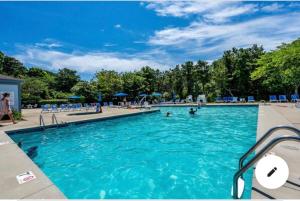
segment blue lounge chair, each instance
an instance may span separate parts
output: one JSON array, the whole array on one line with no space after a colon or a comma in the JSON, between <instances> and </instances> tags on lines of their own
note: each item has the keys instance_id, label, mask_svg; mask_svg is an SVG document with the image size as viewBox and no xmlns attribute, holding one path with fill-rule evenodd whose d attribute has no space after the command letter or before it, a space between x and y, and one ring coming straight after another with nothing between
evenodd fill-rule
<instances>
[{"instance_id":1,"label":"blue lounge chair","mask_svg":"<svg viewBox=\"0 0 300 201\"><path fill-rule=\"evenodd\" d=\"M237 103L238 101L238 97L231 97L231 103Z\"/></svg>"},{"instance_id":2,"label":"blue lounge chair","mask_svg":"<svg viewBox=\"0 0 300 201\"><path fill-rule=\"evenodd\" d=\"M113 102L109 102L109 106L112 107L113 107Z\"/></svg>"},{"instance_id":3,"label":"blue lounge chair","mask_svg":"<svg viewBox=\"0 0 300 201\"><path fill-rule=\"evenodd\" d=\"M279 95L279 102L287 102L287 100L286 95Z\"/></svg>"},{"instance_id":4,"label":"blue lounge chair","mask_svg":"<svg viewBox=\"0 0 300 201\"><path fill-rule=\"evenodd\" d=\"M248 102L255 102L254 96L248 96Z\"/></svg>"},{"instance_id":5,"label":"blue lounge chair","mask_svg":"<svg viewBox=\"0 0 300 201\"><path fill-rule=\"evenodd\" d=\"M51 112L59 112L58 108L56 104L52 104L54 105L51 105Z\"/></svg>"},{"instance_id":6,"label":"blue lounge chair","mask_svg":"<svg viewBox=\"0 0 300 201\"><path fill-rule=\"evenodd\" d=\"M291 100L292 102L296 102L300 100L299 97L299 95L297 94L292 94L291 96Z\"/></svg>"},{"instance_id":7,"label":"blue lounge chair","mask_svg":"<svg viewBox=\"0 0 300 201\"><path fill-rule=\"evenodd\" d=\"M223 101L222 97L216 97L215 102L220 103L218 102L223 102Z\"/></svg>"},{"instance_id":8,"label":"blue lounge chair","mask_svg":"<svg viewBox=\"0 0 300 201\"><path fill-rule=\"evenodd\" d=\"M269 97L269 101L272 102L278 102L277 97L276 95L270 95Z\"/></svg>"},{"instance_id":9,"label":"blue lounge chair","mask_svg":"<svg viewBox=\"0 0 300 201\"><path fill-rule=\"evenodd\" d=\"M107 107L108 105L107 101L106 103L105 101L103 104L104 107Z\"/></svg>"},{"instance_id":10,"label":"blue lounge chair","mask_svg":"<svg viewBox=\"0 0 300 201\"><path fill-rule=\"evenodd\" d=\"M42 110L41 113L45 112L49 112L50 110L48 109L50 109L49 105L45 104L47 105L41 105Z\"/></svg>"}]
</instances>

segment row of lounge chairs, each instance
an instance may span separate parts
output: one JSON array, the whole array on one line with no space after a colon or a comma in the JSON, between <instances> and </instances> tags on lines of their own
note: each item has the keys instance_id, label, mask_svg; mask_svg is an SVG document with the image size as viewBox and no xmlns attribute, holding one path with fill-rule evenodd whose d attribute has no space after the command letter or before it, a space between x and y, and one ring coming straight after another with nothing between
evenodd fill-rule
<instances>
[{"instance_id":1,"label":"row of lounge chairs","mask_svg":"<svg viewBox=\"0 0 300 201\"><path fill-rule=\"evenodd\" d=\"M98 104L100 103L93 103L89 104L85 103L83 107L81 103L75 103L73 104L61 104L59 108L57 105L58 104L49 104L41 105L42 112L64 112L73 111L90 110L95 110Z\"/></svg>"},{"instance_id":2,"label":"row of lounge chairs","mask_svg":"<svg viewBox=\"0 0 300 201\"><path fill-rule=\"evenodd\" d=\"M288 102L288 100L286 96L287 95L279 95L277 100L277 96L275 95L270 95L269 97L269 101L272 102ZM292 103L293 102L297 102L300 101L299 96L298 94L292 94L290 99Z\"/></svg>"},{"instance_id":3,"label":"row of lounge chairs","mask_svg":"<svg viewBox=\"0 0 300 201\"><path fill-rule=\"evenodd\" d=\"M231 97L217 97L215 100L215 102L235 103L238 102L244 102L246 101L245 98ZM277 96L275 95L270 95L269 98L269 102L288 102L286 95L279 95L277 100ZM300 101L299 96L298 94L292 94L291 97L291 102L296 102ZM248 96L247 98L247 102L255 102L255 100L254 96Z\"/></svg>"},{"instance_id":4,"label":"row of lounge chairs","mask_svg":"<svg viewBox=\"0 0 300 201\"><path fill-rule=\"evenodd\" d=\"M49 104L43 105L41 106L42 110L42 114L44 112L61 112L78 111L87 110L85 111L92 110L96 110L97 106L101 105L99 104L101 103L93 103L87 104L89 103L84 103L83 105L80 103L75 103L73 104L61 104L59 108L57 105L58 104ZM130 101L132 102L119 102L119 104L117 105L113 105L113 102L103 102L103 107L107 107L122 108L127 107L125 108L132 107L137 107L138 105L139 104L135 101ZM143 105L143 107L148 108L150 107L147 101L145 101Z\"/></svg>"}]
</instances>

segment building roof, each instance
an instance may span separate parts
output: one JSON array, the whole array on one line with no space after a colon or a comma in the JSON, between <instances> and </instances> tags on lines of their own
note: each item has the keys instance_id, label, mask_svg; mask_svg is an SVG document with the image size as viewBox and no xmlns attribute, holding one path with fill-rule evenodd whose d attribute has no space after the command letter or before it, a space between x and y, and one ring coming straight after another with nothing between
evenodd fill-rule
<instances>
[{"instance_id":1,"label":"building roof","mask_svg":"<svg viewBox=\"0 0 300 201\"><path fill-rule=\"evenodd\" d=\"M13 82L17 82L18 83L22 81L22 80L17 78L5 75L0 74L0 80Z\"/></svg>"}]
</instances>

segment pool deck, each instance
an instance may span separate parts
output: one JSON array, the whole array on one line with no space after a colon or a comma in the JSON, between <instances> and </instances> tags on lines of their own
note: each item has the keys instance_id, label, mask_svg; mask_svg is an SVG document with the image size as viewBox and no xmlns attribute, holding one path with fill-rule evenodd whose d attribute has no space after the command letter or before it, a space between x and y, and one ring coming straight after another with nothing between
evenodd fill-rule
<instances>
[{"instance_id":1,"label":"pool deck","mask_svg":"<svg viewBox=\"0 0 300 201\"><path fill-rule=\"evenodd\" d=\"M24 121L20 121L14 125L11 123L5 123L1 122L0 133L0 187L0 199L67 199L64 195L50 180L28 156L14 142L6 133L6 132L18 130L34 129L39 128L39 116L42 110L38 109L25 109L22 110ZM93 114L85 114L87 111L75 112L64 112L56 113L56 116L59 123L63 122L68 123L76 123L86 121L100 120L135 115L158 111L157 109L148 110L113 108L103 108L103 113ZM17 182L16 176L28 171L32 171L36 177L34 180L21 184ZM52 112L43 114L46 125L52 125ZM73 115L77 113L82 115Z\"/></svg>"},{"instance_id":2,"label":"pool deck","mask_svg":"<svg viewBox=\"0 0 300 201\"><path fill-rule=\"evenodd\" d=\"M63 199L67 198L63 194L34 163L11 139L6 133L17 130L21 130L39 127L39 121L40 109L24 109L23 114L24 120L15 125L1 122L0 133L0 164L0 199ZM253 175L253 183L252 198L261 198L265 199L271 197L285 199L300 198L300 162L299 158L300 150L299 144L289 142L280 144L271 151L285 159L289 166L290 172L289 182L280 188L273 191L265 189L258 184ZM280 125L291 125L300 129L300 109L294 107L293 104L286 104L282 104L260 105L259 108L257 134L256 138L259 139L269 128ZM65 112L55 113L59 123L64 122L70 123L74 122L89 121L126 116L131 115L136 115L142 113L155 112L151 110L109 108L104 108L104 112L100 114L70 115L76 113L83 113L85 112ZM16 175L23 173L31 170L37 178L24 184L19 184L16 179ZM52 125L51 119L52 113L43 114L46 125ZM258 105L256 104L208 104L208 106L215 105ZM177 106L194 106L197 104L178 104ZM164 106L174 106L172 103ZM298 184L298 186L293 184L292 183Z\"/></svg>"},{"instance_id":3,"label":"pool deck","mask_svg":"<svg viewBox=\"0 0 300 201\"><path fill-rule=\"evenodd\" d=\"M289 169L289 174L288 181L281 187L277 189L271 190L265 188L260 185L257 181L253 173L252 188L252 199L266 199L270 198L283 199L299 199L300 197L300 144L295 142L282 142L269 151L274 154L279 156L285 160L288 165ZM300 108L295 108L294 104L288 103L275 103L271 105L260 105L259 110L258 116L257 135L256 140L263 136L266 131L275 126L284 125L289 125L300 129ZM271 140L277 137L285 135L294 136L296 135L288 131L277 131L262 145L257 149L259 150L267 143Z\"/></svg>"}]
</instances>

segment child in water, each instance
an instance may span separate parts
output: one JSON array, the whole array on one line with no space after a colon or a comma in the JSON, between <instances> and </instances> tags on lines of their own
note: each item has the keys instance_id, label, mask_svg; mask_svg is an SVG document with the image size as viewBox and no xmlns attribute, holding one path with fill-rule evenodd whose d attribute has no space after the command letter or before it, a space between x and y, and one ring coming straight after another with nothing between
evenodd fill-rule
<instances>
[{"instance_id":1,"label":"child in water","mask_svg":"<svg viewBox=\"0 0 300 201\"><path fill-rule=\"evenodd\" d=\"M166 114L166 118L167 117L171 116L171 112L167 112Z\"/></svg>"},{"instance_id":2,"label":"child in water","mask_svg":"<svg viewBox=\"0 0 300 201\"><path fill-rule=\"evenodd\" d=\"M195 110L192 108L190 108L189 114L194 115L197 111L197 109Z\"/></svg>"}]
</instances>

